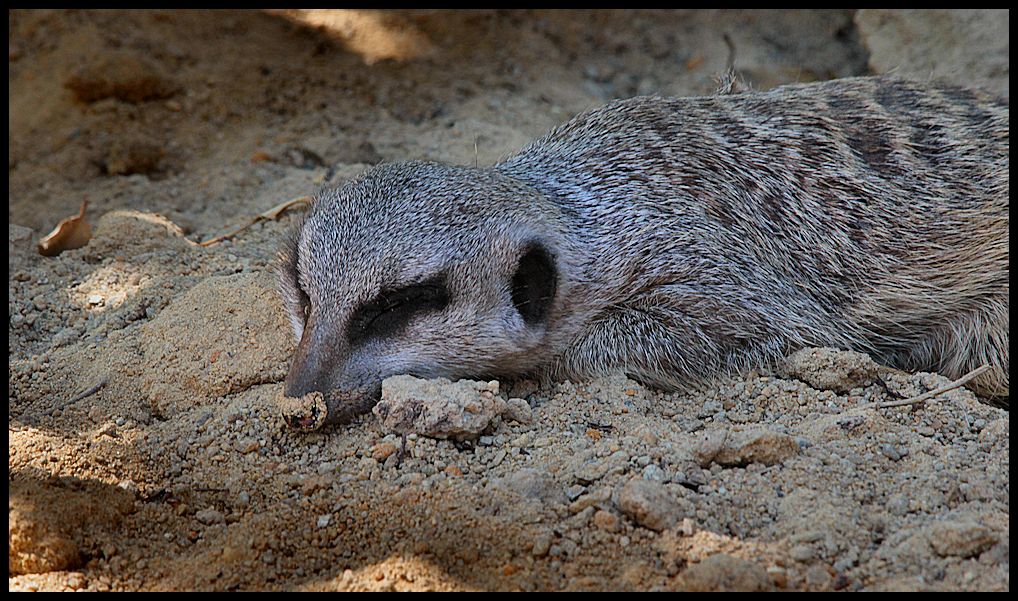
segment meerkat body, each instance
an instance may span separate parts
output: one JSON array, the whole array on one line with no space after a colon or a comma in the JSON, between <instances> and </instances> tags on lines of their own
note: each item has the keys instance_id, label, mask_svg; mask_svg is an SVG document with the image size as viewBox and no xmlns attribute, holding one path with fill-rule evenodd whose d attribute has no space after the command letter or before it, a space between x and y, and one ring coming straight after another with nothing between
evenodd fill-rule
<instances>
[{"instance_id":1,"label":"meerkat body","mask_svg":"<svg viewBox=\"0 0 1018 601\"><path fill-rule=\"evenodd\" d=\"M804 346L832 346L862 351L891 366L960 375L986 362L993 367L975 383L980 394L1008 397L1008 302L1009 104L972 90L882 78L860 78L778 88L769 92L680 99L647 97L618 101L580 115L495 166L478 169L417 162L381 165L342 187L324 191L283 256L282 285L300 342L285 394L325 393L330 421L340 421L372 407L382 378L402 372L431 377L516 377L539 373L572 380L619 369L648 384L672 390L696 380L764 364Z\"/></svg>"}]
</instances>

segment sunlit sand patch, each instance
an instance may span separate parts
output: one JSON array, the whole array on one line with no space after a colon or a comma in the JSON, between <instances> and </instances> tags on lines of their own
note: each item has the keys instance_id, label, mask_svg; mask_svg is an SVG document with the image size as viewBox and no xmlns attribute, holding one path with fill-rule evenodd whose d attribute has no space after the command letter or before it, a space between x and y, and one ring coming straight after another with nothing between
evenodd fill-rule
<instances>
[{"instance_id":1,"label":"sunlit sand patch","mask_svg":"<svg viewBox=\"0 0 1018 601\"><path fill-rule=\"evenodd\" d=\"M304 9L280 11L281 15L300 24L321 28L339 40L348 49L359 54L368 65L384 60L404 62L425 57L434 52L435 48L427 36L404 19L371 10L343 9Z\"/></svg>"},{"instance_id":2,"label":"sunlit sand patch","mask_svg":"<svg viewBox=\"0 0 1018 601\"><path fill-rule=\"evenodd\" d=\"M73 286L69 290L69 294L72 301L78 307L95 314L101 313L120 306L130 298L137 294L149 279L137 271L137 267L120 262L116 262L110 265L102 267L91 273L84 281Z\"/></svg>"}]
</instances>

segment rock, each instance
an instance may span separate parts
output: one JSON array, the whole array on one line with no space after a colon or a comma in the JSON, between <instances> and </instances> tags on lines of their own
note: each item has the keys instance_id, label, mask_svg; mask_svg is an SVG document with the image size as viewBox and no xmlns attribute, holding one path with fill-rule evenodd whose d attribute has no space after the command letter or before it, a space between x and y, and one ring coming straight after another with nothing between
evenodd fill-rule
<instances>
[{"instance_id":1,"label":"rock","mask_svg":"<svg viewBox=\"0 0 1018 601\"><path fill-rule=\"evenodd\" d=\"M560 484L548 475L531 468L524 468L519 471L493 481L491 486L515 493L525 498L536 500L546 504L565 504L567 497Z\"/></svg>"},{"instance_id":2,"label":"rock","mask_svg":"<svg viewBox=\"0 0 1018 601\"><path fill-rule=\"evenodd\" d=\"M582 485L589 485L599 480L604 477L612 466L608 461L588 461L580 466L575 475L576 482Z\"/></svg>"},{"instance_id":3,"label":"rock","mask_svg":"<svg viewBox=\"0 0 1018 601\"><path fill-rule=\"evenodd\" d=\"M235 447L237 451L244 454L248 454L256 451L260 448L260 444L257 440L251 439L244 439L236 441Z\"/></svg>"},{"instance_id":4,"label":"rock","mask_svg":"<svg viewBox=\"0 0 1018 601\"><path fill-rule=\"evenodd\" d=\"M81 336L79 332L73 328L63 328L54 335L51 341L52 348L57 348L68 345L78 340Z\"/></svg>"},{"instance_id":5,"label":"rock","mask_svg":"<svg viewBox=\"0 0 1018 601\"><path fill-rule=\"evenodd\" d=\"M910 507L910 502L908 496L899 493L890 496L885 504L885 508L891 515L898 516L903 516L909 513Z\"/></svg>"},{"instance_id":6,"label":"rock","mask_svg":"<svg viewBox=\"0 0 1018 601\"><path fill-rule=\"evenodd\" d=\"M591 519L594 526L601 530L612 533L618 532L620 528L620 520L615 514L610 511L604 510L596 510Z\"/></svg>"},{"instance_id":7,"label":"rock","mask_svg":"<svg viewBox=\"0 0 1018 601\"><path fill-rule=\"evenodd\" d=\"M968 520L935 523L928 528L929 541L935 552L942 557L958 557L967 558L976 556L994 546L998 541L998 536L989 529L976 522Z\"/></svg>"},{"instance_id":8,"label":"rock","mask_svg":"<svg viewBox=\"0 0 1018 601\"><path fill-rule=\"evenodd\" d=\"M861 9L856 14L855 21L860 38L869 51L869 65L874 72L921 79L940 78L959 85L981 87L1009 97L1009 11L1005 9Z\"/></svg>"},{"instance_id":9,"label":"rock","mask_svg":"<svg viewBox=\"0 0 1018 601\"><path fill-rule=\"evenodd\" d=\"M552 537L550 533L546 532L542 532L535 537L534 540L531 552L534 557L544 557L549 553L552 542Z\"/></svg>"},{"instance_id":10,"label":"rock","mask_svg":"<svg viewBox=\"0 0 1018 601\"><path fill-rule=\"evenodd\" d=\"M213 508L206 508L195 513L195 519L201 523L207 525L220 524L225 522L225 517L223 513Z\"/></svg>"},{"instance_id":11,"label":"rock","mask_svg":"<svg viewBox=\"0 0 1018 601\"><path fill-rule=\"evenodd\" d=\"M894 445L884 443L879 445L878 449L883 455L892 461L900 461L905 455L897 449Z\"/></svg>"},{"instance_id":12,"label":"rock","mask_svg":"<svg viewBox=\"0 0 1018 601\"><path fill-rule=\"evenodd\" d=\"M686 510L678 501L675 495L663 484L659 482L645 480L641 478L633 478L619 489L616 496L615 503L620 511L639 525L658 532L665 530L673 526L686 517Z\"/></svg>"},{"instance_id":13,"label":"rock","mask_svg":"<svg viewBox=\"0 0 1018 601\"><path fill-rule=\"evenodd\" d=\"M708 467L712 462L727 467L745 466L755 462L768 466L777 464L801 452L801 447L792 436L772 431L766 428L757 427L742 431L713 431L706 434L703 441L696 452L696 459L701 467Z\"/></svg>"},{"instance_id":14,"label":"rock","mask_svg":"<svg viewBox=\"0 0 1018 601\"><path fill-rule=\"evenodd\" d=\"M507 405L504 414L505 419L518 422L525 425L533 424L532 408L526 400L519 398L508 398Z\"/></svg>"},{"instance_id":15,"label":"rock","mask_svg":"<svg viewBox=\"0 0 1018 601\"><path fill-rule=\"evenodd\" d=\"M603 487L594 490L577 498L570 504L569 509L570 513L578 513L589 507L602 506L608 506L611 502L612 490L607 487Z\"/></svg>"},{"instance_id":16,"label":"rock","mask_svg":"<svg viewBox=\"0 0 1018 601\"><path fill-rule=\"evenodd\" d=\"M384 442L376 445L371 449L371 454L372 458L381 463L397 451L397 447L394 443Z\"/></svg>"},{"instance_id":17,"label":"rock","mask_svg":"<svg viewBox=\"0 0 1018 601\"><path fill-rule=\"evenodd\" d=\"M802 349L785 358L778 370L782 377L801 380L817 390L831 390L842 393L871 384L877 380L879 375L879 366L867 355L857 352L824 347Z\"/></svg>"},{"instance_id":18,"label":"rock","mask_svg":"<svg viewBox=\"0 0 1018 601\"><path fill-rule=\"evenodd\" d=\"M587 491L587 487L577 484L573 484L575 485L569 487L566 492L567 497L571 502L576 500Z\"/></svg>"},{"instance_id":19,"label":"rock","mask_svg":"<svg viewBox=\"0 0 1018 601\"><path fill-rule=\"evenodd\" d=\"M769 591L772 587L772 580L765 568L752 562L725 554L721 553L711 556L698 563L692 565L681 574L680 578L682 590L703 592L726 591Z\"/></svg>"},{"instance_id":20,"label":"rock","mask_svg":"<svg viewBox=\"0 0 1018 601\"><path fill-rule=\"evenodd\" d=\"M785 588L788 582L787 577L787 572L784 568L777 566L769 566L766 571L770 577L775 587L780 588Z\"/></svg>"},{"instance_id":21,"label":"rock","mask_svg":"<svg viewBox=\"0 0 1018 601\"><path fill-rule=\"evenodd\" d=\"M790 556L797 561L802 562L807 562L812 561L815 557L814 549L810 545L804 544L800 544L792 547L790 551Z\"/></svg>"},{"instance_id":22,"label":"rock","mask_svg":"<svg viewBox=\"0 0 1018 601\"><path fill-rule=\"evenodd\" d=\"M642 477L646 480L659 481L663 481L667 480L667 475L657 464L648 464L642 472Z\"/></svg>"},{"instance_id":23,"label":"rock","mask_svg":"<svg viewBox=\"0 0 1018 601\"><path fill-rule=\"evenodd\" d=\"M453 382L444 378L429 380L404 375L387 378L383 381L381 401L372 410L386 433L407 434L415 433L429 438L463 440L475 439L490 426L492 421L506 412L508 408L506 401L497 395L500 387L497 381L487 382L464 380Z\"/></svg>"}]
</instances>

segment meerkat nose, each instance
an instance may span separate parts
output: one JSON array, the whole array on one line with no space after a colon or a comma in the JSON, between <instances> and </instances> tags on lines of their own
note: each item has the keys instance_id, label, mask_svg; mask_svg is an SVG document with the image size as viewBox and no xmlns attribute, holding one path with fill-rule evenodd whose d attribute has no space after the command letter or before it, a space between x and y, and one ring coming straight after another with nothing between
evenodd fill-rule
<instances>
[{"instance_id":1,"label":"meerkat nose","mask_svg":"<svg viewBox=\"0 0 1018 601\"><path fill-rule=\"evenodd\" d=\"M328 420L329 413L327 404L322 393L318 392L314 392L298 397L287 396L284 392L277 400L277 405L286 424L293 429L305 431L314 431L320 429Z\"/></svg>"}]
</instances>

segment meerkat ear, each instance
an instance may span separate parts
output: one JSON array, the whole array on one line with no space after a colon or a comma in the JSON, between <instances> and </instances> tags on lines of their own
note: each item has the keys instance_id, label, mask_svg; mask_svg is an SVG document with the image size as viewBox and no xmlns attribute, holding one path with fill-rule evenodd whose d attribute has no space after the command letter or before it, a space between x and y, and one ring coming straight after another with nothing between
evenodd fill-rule
<instances>
[{"instance_id":1,"label":"meerkat ear","mask_svg":"<svg viewBox=\"0 0 1018 601\"><path fill-rule=\"evenodd\" d=\"M514 274L511 279L511 297L514 305L527 325L535 325L545 321L557 289L557 271L552 256L543 246L536 242L532 242L525 247Z\"/></svg>"}]
</instances>

